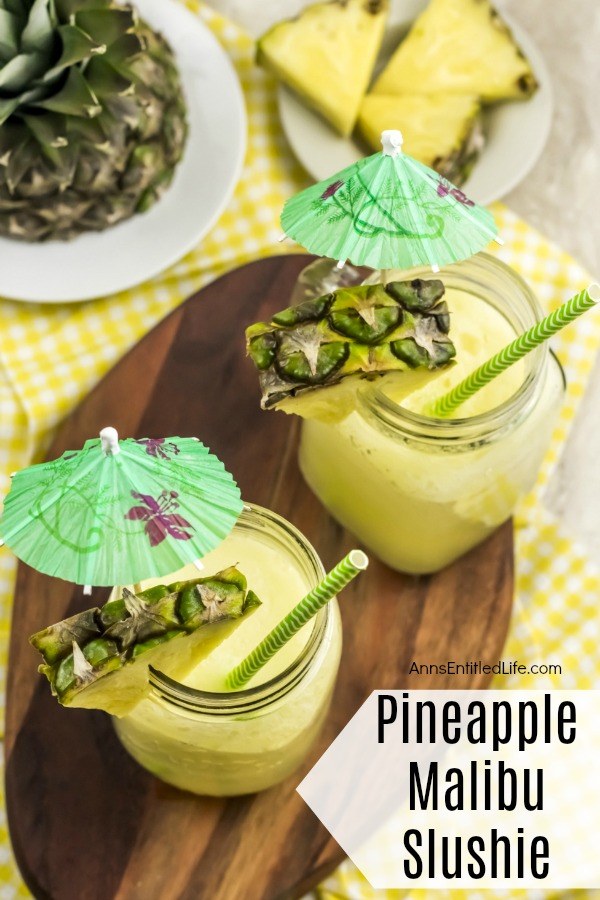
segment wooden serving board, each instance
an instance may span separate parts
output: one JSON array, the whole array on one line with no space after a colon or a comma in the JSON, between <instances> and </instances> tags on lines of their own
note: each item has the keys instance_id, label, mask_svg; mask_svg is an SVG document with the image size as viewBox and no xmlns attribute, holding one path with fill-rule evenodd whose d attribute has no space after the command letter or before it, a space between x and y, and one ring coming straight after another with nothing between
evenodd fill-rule
<instances>
[{"instance_id":1,"label":"wooden serving board","mask_svg":"<svg viewBox=\"0 0 600 900\"><path fill-rule=\"evenodd\" d=\"M343 595L344 650L337 688L326 728L304 768L281 785L259 795L226 800L198 798L166 786L135 765L118 743L109 717L100 712L62 709L51 696L47 683L36 671L38 657L26 640L31 633L82 608L81 590L20 565L14 604L8 680L6 790L11 839L23 876L36 897L63 900L274 900L299 897L334 869L345 855L294 790L297 784L373 689L423 688L484 688L489 680L483 676L408 676L410 661L496 661L501 653L510 616L513 587L512 532L509 522L483 545L434 577L409 577L395 573L376 561ZM306 257L288 256L257 261L219 279L176 310L123 359L63 425L48 455L52 459L68 448L77 448L109 423L124 436L197 435L220 456L239 481L244 498L273 509L298 526L314 544L328 568L357 542L331 519L305 485L295 463L299 422L282 414L259 411L257 377L244 352L243 327L285 306Z\"/></svg>"}]
</instances>

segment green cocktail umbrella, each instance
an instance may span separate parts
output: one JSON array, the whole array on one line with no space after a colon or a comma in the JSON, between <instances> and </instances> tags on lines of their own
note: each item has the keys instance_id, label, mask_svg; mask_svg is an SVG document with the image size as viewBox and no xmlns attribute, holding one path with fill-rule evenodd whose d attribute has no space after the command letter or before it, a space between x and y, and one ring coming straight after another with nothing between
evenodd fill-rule
<instances>
[{"instance_id":1,"label":"green cocktail umbrella","mask_svg":"<svg viewBox=\"0 0 600 900\"><path fill-rule=\"evenodd\" d=\"M243 508L238 487L223 465L197 438L129 439L120 441L114 428L102 430L100 439L88 440L81 450L67 452L57 460L35 465L15 473L0 522L0 538L22 561L44 573L83 585L109 586L133 584L143 579L168 575L188 563L195 563L228 535Z\"/></svg>"},{"instance_id":2,"label":"green cocktail umbrella","mask_svg":"<svg viewBox=\"0 0 600 900\"><path fill-rule=\"evenodd\" d=\"M377 269L399 268L404 270L427 264L436 271L442 266L469 258L486 247L498 232L492 213L472 201L461 191L437 173L401 151L402 137L400 131L383 131L382 136L383 150L348 167L326 181L319 182L289 199L284 206L280 220L285 234L314 254Z\"/></svg>"}]
</instances>

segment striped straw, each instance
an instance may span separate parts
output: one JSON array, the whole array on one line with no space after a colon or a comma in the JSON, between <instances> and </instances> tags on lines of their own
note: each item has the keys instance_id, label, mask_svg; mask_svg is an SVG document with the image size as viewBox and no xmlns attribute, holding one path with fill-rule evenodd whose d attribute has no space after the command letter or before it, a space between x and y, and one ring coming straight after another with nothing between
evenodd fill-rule
<instances>
[{"instance_id":1,"label":"striped straw","mask_svg":"<svg viewBox=\"0 0 600 900\"><path fill-rule=\"evenodd\" d=\"M243 687L258 670L264 666L273 655L299 631L308 621L368 565L369 559L361 550L353 550L334 567L313 590L308 593L246 658L228 674L226 681L227 687L233 690Z\"/></svg>"},{"instance_id":2,"label":"striped straw","mask_svg":"<svg viewBox=\"0 0 600 900\"><path fill-rule=\"evenodd\" d=\"M450 391L434 402L430 411L433 416L444 417L448 415L479 390L508 368L590 308L600 301L600 285L593 283L586 289L574 296L560 307L517 338L480 366Z\"/></svg>"}]
</instances>

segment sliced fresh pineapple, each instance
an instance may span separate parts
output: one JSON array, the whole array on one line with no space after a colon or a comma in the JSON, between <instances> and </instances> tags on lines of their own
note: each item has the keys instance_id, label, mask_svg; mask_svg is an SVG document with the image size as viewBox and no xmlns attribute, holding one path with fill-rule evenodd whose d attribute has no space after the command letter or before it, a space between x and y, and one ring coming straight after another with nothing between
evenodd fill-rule
<instances>
[{"instance_id":1,"label":"sliced fresh pineapple","mask_svg":"<svg viewBox=\"0 0 600 900\"><path fill-rule=\"evenodd\" d=\"M415 391L419 390L444 372L443 365L432 369L421 367L414 369L404 367L400 370L364 375L359 374L335 384L324 386L317 390L304 390L277 403L272 408L307 419L312 419L328 424L335 424L341 422L357 409L358 394L362 389L376 385L380 393L393 397L394 403L398 404Z\"/></svg>"},{"instance_id":2,"label":"sliced fresh pineapple","mask_svg":"<svg viewBox=\"0 0 600 900\"><path fill-rule=\"evenodd\" d=\"M356 394L365 380L379 379L388 373L400 373L407 379L407 390L413 390L431 376L431 370L445 366L456 353L448 334L450 323L442 281L414 279L340 289L322 297L306 301L274 315L270 322L257 323L246 330L248 353L259 370L263 409L275 408L304 417L331 422L342 420L356 408Z\"/></svg>"},{"instance_id":3,"label":"sliced fresh pineapple","mask_svg":"<svg viewBox=\"0 0 600 900\"><path fill-rule=\"evenodd\" d=\"M433 93L441 91L479 95L485 104L508 99L522 99L531 96L537 88L537 82L528 61L514 40L511 31L488 0L431 0L430 4L418 18L375 83L373 92L386 95L398 93Z\"/></svg>"},{"instance_id":4,"label":"sliced fresh pineapple","mask_svg":"<svg viewBox=\"0 0 600 900\"><path fill-rule=\"evenodd\" d=\"M43 655L44 663L38 668L49 680L53 694L65 706L101 709L119 717L125 715L147 695L149 689L148 670L150 666L177 680L181 679L203 658L232 633L248 614L260 605L258 598L247 587L246 578L232 566L214 575L168 585L157 585L135 595L125 587L122 598L110 600L101 608L90 609L50 626L32 636L29 641Z\"/></svg>"},{"instance_id":5,"label":"sliced fresh pineapple","mask_svg":"<svg viewBox=\"0 0 600 900\"><path fill-rule=\"evenodd\" d=\"M285 84L297 93L341 134L347 136L351 133L357 118L360 103L367 89L383 37L388 8L388 0L332 0L307 7L297 18L276 24L257 43L257 62L270 70Z\"/></svg>"},{"instance_id":6,"label":"sliced fresh pineapple","mask_svg":"<svg viewBox=\"0 0 600 900\"><path fill-rule=\"evenodd\" d=\"M374 151L381 150L381 133L387 129L399 129L404 137L403 150L426 165L433 168L453 183L460 184L466 179L484 144L484 139L481 127L481 108L478 97L471 95L437 93L429 95L404 94L400 95L368 95L361 106L358 123L359 131Z\"/></svg>"}]
</instances>

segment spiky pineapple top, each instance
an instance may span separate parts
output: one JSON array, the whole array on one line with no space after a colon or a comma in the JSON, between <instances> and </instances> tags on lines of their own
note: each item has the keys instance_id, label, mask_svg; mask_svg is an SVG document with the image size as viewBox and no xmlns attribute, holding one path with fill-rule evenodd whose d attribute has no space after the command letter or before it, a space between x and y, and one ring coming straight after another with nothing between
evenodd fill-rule
<instances>
[{"instance_id":1,"label":"spiky pineapple top","mask_svg":"<svg viewBox=\"0 0 600 900\"><path fill-rule=\"evenodd\" d=\"M445 365L456 353L448 335L450 324L447 306L443 298L445 285L439 280L414 280L344 288L316 299L306 301L274 315L269 323L257 323L246 330L248 353L259 370L263 408L278 406L291 398L317 388L334 386L350 376L372 377L387 372L419 368L432 369Z\"/></svg>"},{"instance_id":2,"label":"spiky pineapple top","mask_svg":"<svg viewBox=\"0 0 600 900\"><path fill-rule=\"evenodd\" d=\"M235 622L260 605L260 601L247 586L246 578L235 566L230 567L213 575L165 585L161 584L136 594L124 588L122 598L110 600L101 607L89 609L52 625L33 635L29 640L45 661L38 669L48 678L53 693L62 704L103 709L117 715L125 714L142 698L146 690L148 664L165 671L172 677L183 676L187 667L195 662L194 647L198 642L222 639L227 633L204 627Z\"/></svg>"},{"instance_id":3,"label":"spiky pineapple top","mask_svg":"<svg viewBox=\"0 0 600 900\"><path fill-rule=\"evenodd\" d=\"M113 0L0 0L0 234L29 241L55 237L68 238L82 231L102 229L152 205L169 181L184 148L186 134L185 107L175 61L166 41L138 18L132 6L116 4Z\"/></svg>"}]
</instances>

